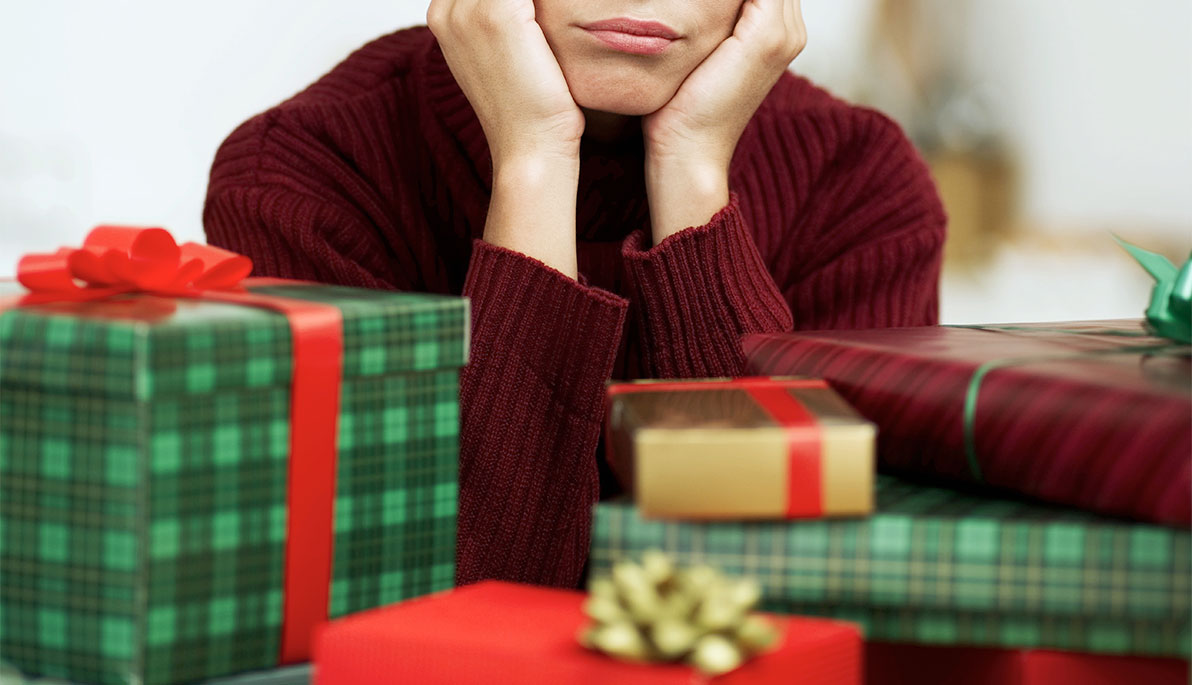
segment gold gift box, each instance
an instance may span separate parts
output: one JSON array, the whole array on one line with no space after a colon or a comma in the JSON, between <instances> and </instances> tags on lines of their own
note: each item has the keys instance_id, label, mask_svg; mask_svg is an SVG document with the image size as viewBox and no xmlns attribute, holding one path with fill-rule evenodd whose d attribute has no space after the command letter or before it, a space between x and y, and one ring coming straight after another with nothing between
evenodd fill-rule
<instances>
[{"instance_id":1,"label":"gold gift box","mask_svg":"<svg viewBox=\"0 0 1192 685\"><path fill-rule=\"evenodd\" d=\"M608 462L623 484L633 492L642 516L695 519L774 519L867 514L873 510L875 426L860 416L822 380L797 377L749 378L609 383L610 408L606 439Z\"/></svg>"}]
</instances>

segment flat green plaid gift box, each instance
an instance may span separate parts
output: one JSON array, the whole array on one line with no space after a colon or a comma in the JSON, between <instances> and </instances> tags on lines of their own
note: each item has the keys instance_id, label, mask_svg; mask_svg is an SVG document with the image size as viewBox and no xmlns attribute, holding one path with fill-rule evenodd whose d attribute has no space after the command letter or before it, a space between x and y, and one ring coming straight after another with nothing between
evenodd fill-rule
<instances>
[{"instance_id":1,"label":"flat green plaid gift box","mask_svg":"<svg viewBox=\"0 0 1192 685\"><path fill-rule=\"evenodd\" d=\"M145 296L126 296L105 302L42 305L5 311L0 321L0 656L27 673L95 683L177 683L277 665L281 641L291 403L291 332L284 314L247 306ZM343 314L343 350L335 482L329 616L334 617L453 586L457 498L458 372L467 359L468 301L458 297L373 291L307 284L249 288L252 292L331 304ZM3 284L0 295L18 292L14 284Z\"/></svg>"},{"instance_id":2,"label":"flat green plaid gift box","mask_svg":"<svg viewBox=\"0 0 1192 685\"><path fill-rule=\"evenodd\" d=\"M685 522L642 519L631 502L619 500L596 505L590 572L606 572L616 560L658 547L685 564L706 562L731 573L753 577L763 585L763 609L783 613L829 616L860 623L869 639L898 642L1068 649L1076 651L1188 657L1192 550L1189 531L1108 519L1081 512L969 494L878 476L876 514L866 519L771 522Z\"/></svg>"}]
</instances>

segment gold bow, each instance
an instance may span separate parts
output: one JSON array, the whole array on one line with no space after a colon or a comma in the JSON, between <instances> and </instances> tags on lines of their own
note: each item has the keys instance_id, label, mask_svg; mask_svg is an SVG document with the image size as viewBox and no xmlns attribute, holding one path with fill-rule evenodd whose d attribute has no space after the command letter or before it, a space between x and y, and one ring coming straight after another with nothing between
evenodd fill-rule
<instances>
[{"instance_id":1,"label":"gold bow","mask_svg":"<svg viewBox=\"0 0 1192 685\"><path fill-rule=\"evenodd\" d=\"M751 612L761 596L760 586L753 580L728 578L710 566L702 565L680 570L666 554L653 549L643 554L641 565L626 560L615 563L610 577L592 579L589 585L590 594L583 611L595 622L580 633L579 640L584 646L627 661L650 662L685 662L711 677L733 670L751 656L771 646L777 641L778 631L767 619Z\"/></svg>"}]
</instances>

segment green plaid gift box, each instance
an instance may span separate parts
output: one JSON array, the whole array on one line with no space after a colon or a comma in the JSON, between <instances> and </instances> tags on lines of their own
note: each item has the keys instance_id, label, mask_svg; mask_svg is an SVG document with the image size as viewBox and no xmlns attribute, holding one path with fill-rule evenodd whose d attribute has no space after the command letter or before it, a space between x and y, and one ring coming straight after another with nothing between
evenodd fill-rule
<instances>
[{"instance_id":1,"label":"green plaid gift box","mask_svg":"<svg viewBox=\"0 0 1192 685\"><path fill-rule=\"evenodd\" d=\"M104 303L45 305L0 313L0 656L27 673L92 683L177 683L274 666L279 656L286 535L291 361L290 330L285 316L265 309L192 300L128 297ZM454 579L458 438L458 374L468 355L469 304L464 298L313 285L254 287L254 292L333 304L343 313L343 360L333 532L334 552L329 612L332 617L452 587ZM0 294L18 292L13 284L3 284Z\"/></svg>"},{"instance_id":2,"label":"green plaid gift box","mask_svg":"<svg viewBox=\"0 0 1192 685\"><path fill-rule=\"evenodd\" d=\"M592 574L607 572L614 561L655 547L671 553L681 564L710 563L730 573L754 577L763 585L763 608L774 612L836 617L862 624L868 639L934 644L1053 648L1095 652L1187 657L1189 653L1190 569L1192 550L1189 531L1113 520L1081 512L962 493L879 476L876 513L871 518L780 522L688 522L643 519L629 501L603 502L596 506L591 557Z\"/></svg>"}]
</instances>

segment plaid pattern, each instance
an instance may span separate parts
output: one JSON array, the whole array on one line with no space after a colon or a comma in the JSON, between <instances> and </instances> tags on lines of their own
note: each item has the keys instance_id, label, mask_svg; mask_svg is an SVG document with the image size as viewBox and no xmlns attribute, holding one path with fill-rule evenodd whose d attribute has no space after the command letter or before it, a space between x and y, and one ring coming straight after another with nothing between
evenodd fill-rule
<instances>
[{"instance_id":1,"label":"plaid pattern","mask_svg":"<svg viewBox=\"0 0 1192 685\"><path fill-rule=\"evenodd\" d=\"M235 306L181 302L176 315L159 324L62 316L31 309L0 314L0 640L0 654L25 672L92 683L183 683L275 665L280 641L289 435L289 330L281 315ZM297 285L268 290L341 305L345 322L345 358L340 417L333 573L329 612L335 616L451 587L454 581L458 437L458 368L466 359L467 300Z\"/></svg>"},{"instance_id":2,"label":"plaid pattern","mask_svg":"<svg viewBox=\"0 0 1192 685\"><path fill-rule=\"evenodd\" d=\"M8 385L148 400L162 396L206 394L219 391L287 385L291 376L290 331L285 316L267 309L192 300L175 300L175 314L154 325L119 318L133 297L111 302L50 304L5 313L0 319L0 341L3 345L0 372ZM467 327L471 324L467 299L442 295L378 291L326 285L252 287L252 292L333 304L342 310L344 331L344 377L373 376L460 366L467 363ZM12 284L0 284L0 295L9 294Z\"/></svg>"},{"instance_id":3,"label":"plaid pattern","mask_svg":"<svg viewBox=\"0 0 1192 685\"><path fill-rule=\"evenodd\" d=\"M664 549L684 564L708 562L730 573L755 577L764 588L763 608L771 611L832 616L862 623L872 640L1071 649L1083 651L1188 656L1192 552L1188 531L1110 520L1081 512L970 495L881 476L878 481L876 515L866 519L783 522L688 522L643 520L629 501L604 502L596 506L591 559L592 574L606 573L616 559L652 548Z\"/></svg>"}]
</instances>

